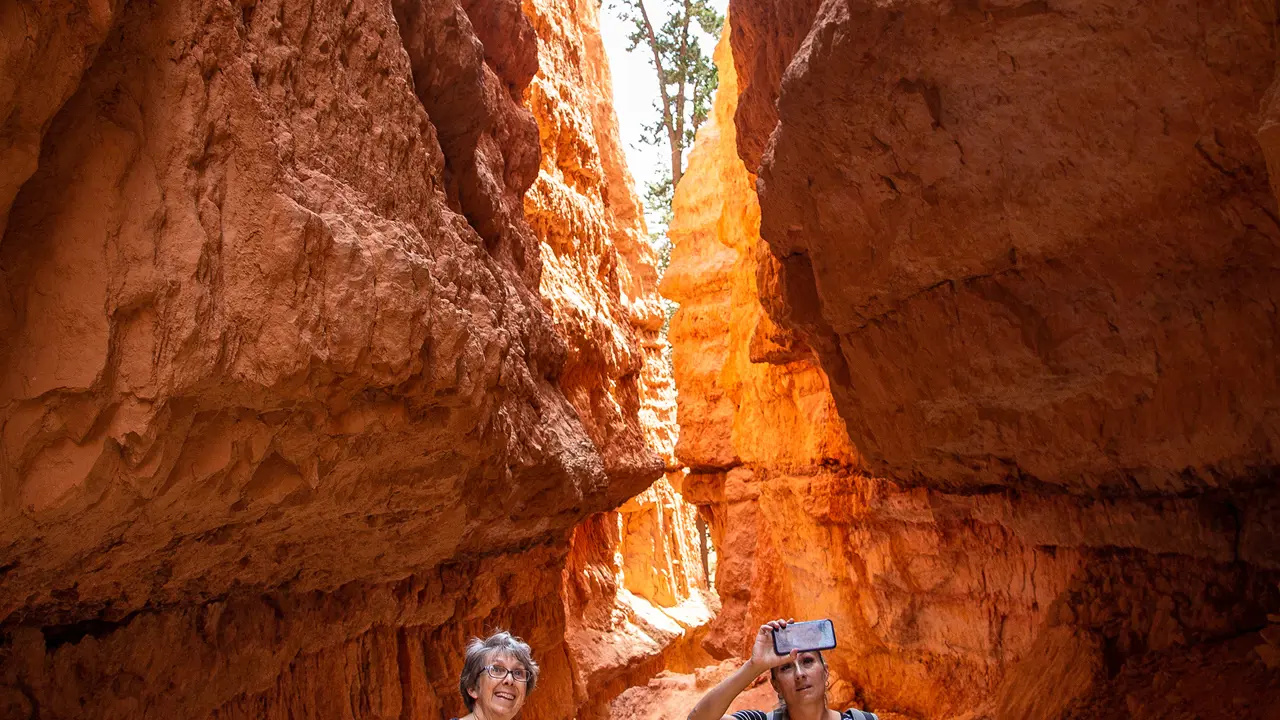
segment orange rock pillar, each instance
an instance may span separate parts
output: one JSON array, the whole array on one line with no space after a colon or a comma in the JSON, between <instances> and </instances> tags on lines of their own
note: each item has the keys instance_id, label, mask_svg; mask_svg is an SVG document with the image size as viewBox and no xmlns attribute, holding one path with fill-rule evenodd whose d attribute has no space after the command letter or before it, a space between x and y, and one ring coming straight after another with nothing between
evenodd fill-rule
<instances>
[{"instance_id":1,"label":"orange rock pillar","mask_svg":"<svg viewBox=\"0 0 1280 720\"><path fill-rule=\"evenodd\" d=\"M675 390L664 354L655 260L620 142L612 102L613 92L594 4L557 0L525 0L524 9L537 31L540 65L529 91L529 103L539 124L542 158L539 174L525 198L525 208L541 246L544 269L539 289L562 337L569 339L568 359L558 381L604 459L613 484L644 490L614 511L593 516L575 529L563 581L569 654L574 672L579 717L607 717L608 703L621 691L665 669L688 669L707 657L698 645L715 604L699 557L694 510L671 485L680 481L673 452L676 434Z\"/></svg>"}]
</instances>

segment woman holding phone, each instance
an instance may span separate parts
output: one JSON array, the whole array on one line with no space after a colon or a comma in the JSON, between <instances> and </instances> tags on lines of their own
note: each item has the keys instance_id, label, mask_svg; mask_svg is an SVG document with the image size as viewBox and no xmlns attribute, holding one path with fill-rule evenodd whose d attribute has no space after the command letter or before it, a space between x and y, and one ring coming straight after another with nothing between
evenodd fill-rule
<instances>
[{"instance_id":1,"label":"woman holding phone","mask_svg":"<svg viewBox=\"0 0 1280 720\"><path fill-rule=\"evenodd\" d=\"M688 715L689 720L878 720L874 714L852 709L841 712L829 708L827 702L828 668L820 650L791 651L781 656L774 649L774 632L784 630L793 620L776 619L763 624L756 633L751 656L744 665L707 692ZM725 714L733 700L767 669L770 674L770 682L779 698L779 705L770 714L760 710L742 710L729 715Z\"/></svg>"}]
</instances>

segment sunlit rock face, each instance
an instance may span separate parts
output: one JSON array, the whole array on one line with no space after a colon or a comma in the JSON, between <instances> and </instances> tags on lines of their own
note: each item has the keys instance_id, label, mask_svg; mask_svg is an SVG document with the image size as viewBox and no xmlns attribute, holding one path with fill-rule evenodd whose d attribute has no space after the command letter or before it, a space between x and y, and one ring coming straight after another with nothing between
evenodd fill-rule
<instances>
[{"instance_id":1,"label":"sunlit rock face","mask_svg":"<svg viewBox=\"0 0 1280 720\"><path fill-rule=\"evenodd\" d=\"M911 353L896 354L887 327L903 333L906 317L851 332L877 332L868 380L836 363L841 345L816 330L832 312L828 297L870 281L862 264L829 259L871 241L849 229L831 236L820 263L814 250L780 254L770 234L787 221L788 242L828 243L827 229L851 227L874 190L863 186L861 203L788 216L838 193L858 198L854 172L870 149L838 144L882 99L918 95L858 66L859 55L803 60L818 47L906 27L918 9L909 3L840 24L844 3L827 3L795 60L775 57L777 46L732 48L737 67L784 67L779 116L760 184L763 210L756 203L756 179L743 166L752 146L734 135L733 117L742 128L750 83L737 81L724 45L718 51L722 90L677 194L673 260L662 290L681 304L671 332L682 422L678 456L693 469L682 490L711 520L719 562L716 580L723 606L706 644L718 654L742 654L755 627L769 617L833 618L841 648L827 655L833 671L832 701L925 717L1055 718L1074 714L1105 715L1123 708L1136 717L1216 713L1226 691L1235 714L1263 718L1280 711L1280 680L1252 653L1267 612L1280 607L1274 553L1274 490L1265 475L1217 476L1217 489L1193 471L1169 488L1115 487L1103 472L1082 483L1010 475L988 482L976 463L967 477L924 462L932 454L911 449L912 465L889 464L876 438L863 448L865 427L923 413L910 393L936 387L954 393L981 389L955 374L972 363L1001 372L1028 347L1019 340L987 347L1010 358L981 360L942 345L953 332L973 336L978 330L943 323L912 339ZM787 38L776 10L756 2L731 4L731 38ZM1041 396L1015 398L989 388L971 402L1017 402L1016 410L991 420L1029 425ZM865 61L923 62L939 51L921 39L921 46L877 46ZM988 32L1007 32L1031 21L1050 31L1059 17L992 13ZM816 178L809 201L802 187L785 186L794 205L777 206L774 184L802 173ZM784 165L782 151L789 116L807 133ZM1176 416L1169 414L1143 430L1180 437ZM950 73L974 72L975 61L935 61ZM1271 204L1260 165L1254 168L1262 193L1249 195L1264 209ZM1010 117L1044 107L1044 97L1028 95ZM1235 400L1259 408L1274 399L1263 381L1260 396ZM887 83L888 90L860 97L853 89L870 82ZM911 227L926 227L940 210L920 208ZM789 105L793 86L807 88L809 105ZM887 373L913 384L896 391L879 380ZM1062 425L1063 443L1079 443L1079 427ZM1118 267L1097 267L1089 283L1103 282ZM1052 292L1101 293L1082 282ZM904 110L880 120L888 127L911 116ZM883 397L897 403L893 412L873 404ZM914 244L895 245L907 263ZM1028 453L1065 452L1051 447L1027 447ZM1205 382L1233 384L1218 371ZM1167 180L1163 170L1151 168L1150 181ZM972 321L989 330L999 325L989 318ZM960 34L941 33L944 43L959 43ZM976 49L982 37L975 27L968 34ZM797 267L812 267L806 287ZM1052 124L1031 135L1052 138ZM1094 252L1121 250L1107 241ZM1220 347L1224 364L1239 360ZM1267 373L1269 358L1249 373ZM1081 179L1077 194L1094 191ZM1254 440L1265 449L1266 428Z\"/></svg>"},{"instance_id":2,"label":"sunlit rock face","mask_svg":"<svg viewBox=\"0 0 1280 720\"><path fill-rule=\"evenodd\" d=\"M674 202L674 219L668 233L673 243L672 261L662 282L662 293L681 305L672 320L671 335L682 430L676 452L681 462L694 469L728 467L743 463L773 466L802 466L828 459L847 466L857 459L833 405L825 377L802 342L792 333L776 325L762 307L756 289L758 272L767 274L772 266L765 247L759 243L759 206L753 190L754 179L736 158L733 119L738 87L725 31L715 52L720 84L710 118L700 131Z\"/></svg>"},{"instance_id":3,"label":"sunlit rock face","mask_svg":"<svg viewBox=\"0 0 1280 720\"><path fill-rule=\"evenodd\" d=\"M540 240L544 267L539 289L560 333L571 345L559 382L614 475L638 476L644 487L662 470L661 460L649 449L638 416L644 364L658 361L657 353L647 354L637 340L656 341L655 322L660 322L653 254L645 241L641 211L622 158L608 75L594 7L575 17L577 2L526 0L525 7L538 32L539 71L529 89L529 103L538 120L542 158L540 171L524 202L530 222Z\"/></svg>"},{"instance_id":4,"label":"sunlit rock face","mask_svg":"<svg viewBox=\"0 0 1280 720\"><path fill-rule=\"evenodd\" d=\"M576 529L564 577L564 605L568 627L567 645L573 662L580 700L578 718L620 718L609 708L612 700L628 688L646 683L663 671L688 672L714 661L701 644L718 603L708 590L706 577L698 555L694 509L664 479L613 513L602 513L589 518Z\"/></svg>"},{"instance_id":5,"label":"sunlit rock face","mask_svg":"<svg viewBox=\"0 0 1280 720\"><path fill-rule=\"evenodd\" d=\"M466 639L506 626L532 642L544 673L524 716L568 719L584 699L566 636L562 582L570 535L582 519L615 508L661 475L673 441L670 387L644 358L659 352L652 268L642 251L635 198L601 187L622 164L616 150L571 184L595 206L563 200L544 182L565 156L548 153L547 125L559 117L609 115L608 95L556 96L563 47L536 22L553 9L572 35L576 16L555 4L492 0L317 3L294 1L31 4L0 10L5 36L25 39L1 49L0 208L7 216L0 252L0 712L5 717L450 717L464 713L456 685ZM600 73L598 38L580 73ZM575 234L577 245L549 242L548 227ZM567 125L559 141L567 145L591 127Z\"/></svg>"},{"instance_id":6,"label":"sunlit rock face","mask_svg":"<svg viewBox=\"0 0 1280 720\"><path fill-rule=\"evenodd\" d=\"M746 655L756 625L768 618L793 615L824 600L814 582L791 584L793 570L813 579L845 575L842 556L821 557L832 549L806 509L782 506L792 500L808 505L810 501L796 496L792 485L825 487L848 482L856 470L857 456L844 431L824 375L802 342L769 320L756 291L758 272L767 271L768 251L759 242L759 209L751 177L737 157L732 119L739 95L726 31L714 55L720 71L719 88L711 115L700 131L674 202L674 219L668 233L674 245L672 260L662 284L663 294L679 303L670 331L682 426L676 455L693 470L683 481L684 497L701 506L710 521L718 561L716 586L723 608L713 623L706 645L719 655ZM779 534L807 532L812 531L805 543L813 552L804 554L799 565L783 557ZM838 619L842 635L850 625L844 612Z\"/></svg>"},{"instance_id":7,"label":"sunlit rock face","mask_svg":"<svg viewBox=\"0 0 1280 720\"><path fill-rule=\"evenodd\" d=\"M560 335L568 339L570 352L558 381L602 456L613 485L624 485L636 493L666 469L675 471L675 389L662 353L667 344L659 335L663 318L656 292L657 274L640 207L625 161L612 104L612 85L599 32L596 4L565 0L526 0L523 7L536 29L540 66L527 94L540 130L542 162L538 176L525 198L525 209L540 243L544 266L540 289ZM666 669L689 670L709 658L699 644L715 606L702 565L694 507L684 502L670 481L679 483L680 473L672 472L618 509L590 517L575 529L563 581L567 644L573 668L578 718L606 718L612 697Z\"/></svg>"}]
</instances>

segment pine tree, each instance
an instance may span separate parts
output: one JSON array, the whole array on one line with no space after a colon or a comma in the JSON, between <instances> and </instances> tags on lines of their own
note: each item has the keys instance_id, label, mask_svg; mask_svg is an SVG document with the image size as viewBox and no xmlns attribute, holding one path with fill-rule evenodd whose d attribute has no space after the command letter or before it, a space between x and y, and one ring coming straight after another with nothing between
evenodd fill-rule
<instances>
[{"instance_id":1,"label":"pine tree","mask_svg":"<svg viewBox=\"0 0 1280 720\"><path fill-rule=\"evenodd\" d=\"M629 52L643 45L649 50L659 90L658 119L646 125L646 141L659 146L665 139L670 152L669 174L648 186L647 200L661 208L669 208L672 192L682 177L685 152L692 144L697 130L709 114L712 96L717 86L717 71L708 54L702 49L695 25L708 35L718 37L724 17L708 4L708 0L668 0L665 5L659 0L614 0L609 6L634 27L629 35ZM655 26L653 10L667 10L666 17L660 26Z\"/></svg>"},{"instance_id":2,"label":"pine tree","mask_svg":"<svg viewBox=\"0 0 1280 720\"><path fill-rule=\"evenodd\" d=\"M657 180L646 183L645 203L652 221L650 242L657 253L659 276L665 274L672 247L665 230L671 219L674 190L682 178L686 150L692 146L697 130L708 117L718 80L717 71L709 55L703 50L695 25L712 38L718 38L724 19L706 0L611 0L610 5L631 28L628 52L647 46L659 91L656 120L645 125L644 141L655 146L666 142L670 153L670 166ZM677 303L662 298L665 318L660 335L666 338ZM667 13L660 27L654 25L654 10ZM667 345L663 360L671 370L671 348Z\"/></svg>"}]
</instances>

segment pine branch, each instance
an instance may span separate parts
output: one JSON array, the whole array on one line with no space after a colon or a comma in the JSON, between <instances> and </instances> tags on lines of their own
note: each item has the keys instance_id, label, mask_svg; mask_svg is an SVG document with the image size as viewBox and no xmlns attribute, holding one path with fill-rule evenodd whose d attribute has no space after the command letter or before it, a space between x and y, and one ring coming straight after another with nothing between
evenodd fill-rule
<instances>
[{"instance_id":1,"label":"pine branch","mask_svg":"<svg viewBox=\"0 0 1280 720\"><path fill-rule=\"evenodd\" d=\"M660 50L661 46L652 25L644 0L633 0L640 11L643 24L652 53L657 75L662 105L663 123L667 130L668 138L672 146L676 146L677 142L672 115L672 103L667 91L668 76L663 64Z\"/></svg>"},{"instance_id":2,"label":"pine branch","mask_svg":"<svg viewBox=\"0 0 1280 720\"><path fill-rule=\"evenodd\" d=\"M679 61L681 70L676 94L675 125L672 135L676 139L671 148L672 176L673 185L678 185L682 175L683 155L685 143L685 114L686 94L689 76L689 25L692 19L691 14L690 0L683 0L684 11L679 23L680 33Z\"/></svg>"}]
</instances>

